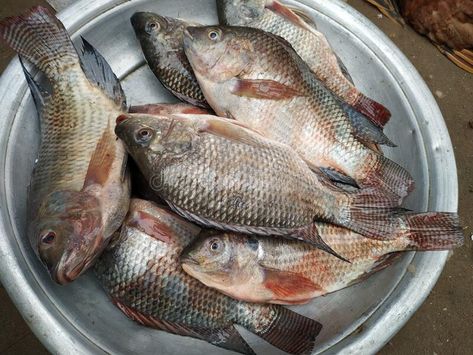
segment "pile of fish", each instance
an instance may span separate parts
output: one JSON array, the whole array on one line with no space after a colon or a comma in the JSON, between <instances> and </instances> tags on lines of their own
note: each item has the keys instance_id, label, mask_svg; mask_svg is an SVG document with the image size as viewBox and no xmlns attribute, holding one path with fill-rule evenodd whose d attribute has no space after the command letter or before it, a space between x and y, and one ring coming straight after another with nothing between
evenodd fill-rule
<instances>
[{"instance_id":1,"label":"pile of fish","mask_svg":"<svg viewBox=\"0 0 473 355\"><path fill-rule=\"evenodd\" d=\"M311 353L323 325L281 306L306 303L316 297L348 287L392 263L402 251L448 250L463 244L462 231L457 214L438 212L416 213L400 208L402 201L415 187L409 172L382 155L377 145L395 146L382 130L391 115L388 109L357 90L348 72L314 22L299 9L288 7L275 0L217 0L221 25L206 26L145 12L135 13L130 19L150 68L165 87L187 104L154 104L128 107L120 83L103 57L84 39L77 51L60 21L44 7L36 7L21 16L4 19L0 24L0 36L19 55L41 122L41 141L38 158L31 180L28 205L28 233L33 247L57 284L72 282L92 266L114 304L130 318L143 325L181 335L195 337L224 348L247 354L254 353L235 327L236 323L290 354ZM48 88L42 87L23 64L27 61L40 70L50 82Z\"/></svg>"}]
</instances>

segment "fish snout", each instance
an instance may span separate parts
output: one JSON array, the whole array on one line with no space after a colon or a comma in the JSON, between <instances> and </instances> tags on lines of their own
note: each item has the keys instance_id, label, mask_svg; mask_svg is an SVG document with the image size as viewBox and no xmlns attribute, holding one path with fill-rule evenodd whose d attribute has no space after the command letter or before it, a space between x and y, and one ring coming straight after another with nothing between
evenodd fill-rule
<instances>
[{"instance_id":1,"label":"fish snout","mask_svg":"<svg viewBox=\"0 0 473 355\"><path fill-rule=\"evenodd\" d=\"M130 21L132 25L132 26L136 32L145 32L147 22L150 20L152 14L151 13L143 12L136 12L131 16Z\"/></svg>"}]
</instances>

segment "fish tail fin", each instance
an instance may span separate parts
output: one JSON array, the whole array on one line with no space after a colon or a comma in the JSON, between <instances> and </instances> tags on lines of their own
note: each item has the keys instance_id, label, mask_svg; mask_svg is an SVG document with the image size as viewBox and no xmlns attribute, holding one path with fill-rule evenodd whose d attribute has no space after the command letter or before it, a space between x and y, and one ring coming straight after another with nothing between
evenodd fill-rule
<instances>
[{"instance_id":1,"label":"fish tail fin","mask_svg":"<svg viewBox=\"0 0 473 355\"><path fill-rule=\"evenodd\" d=\"M430 212L418 214L406 214L405 218L407 229L407 237L409 241L408 249L424 251L441 250L446 250L461 246L464 242L464 238L458 215L455 213Z\"/></svg>"},{"instance_id":2,"label":"fish tail fin","mask_svg":"<svg viewBox=\"0 0 473 355\"><path fill-rule=\"evenodd\" d=\"M268 326L263 328L252 329L257 335L276 347L290 354L304 354L309 353L313 350L316 339L322 328L322 326L319 322L301 315L281 306L268 306L268 310L271 318Z\"/></svg>"},{"instance_id":3,"label":"fish tail fin","mask_svg":"<svg viewBox=\"0 0 473 355\"><path fill-rule=\"evenodd\" d=\"M367 237L377 239L392 239L398 236L398 229L400 225L399 214L406 210L397 207L399 201L378 188L364 188L354 193L349 194L349 200L345 207L338 209L334 219L330 222L343 226Z\"/></svg>"},{"instance_id":4,"label":"fish tail fin","mask_svg":"<svg viewBox=\"0 0 473 355\"><path fill-rule=\"evenodd\" d=\"M373 123L382 128L387 124L391 116L390 111L386 107L361 93L360 93L352 104L355 109L370 119Z\"/></svg>"},{"instance_id":5,"label":"fish tail fin","mask_svg":"<svg viewBox=\"0 0 473 355\"><path fill-rule=\"evenodd\" d=\"M374 163L368 166L363 172L361 177L355 179L361 187L374 188L378 189L387 196L391 196L393 201L397 201L397 205L400 205L405 197L414 190L414 180L407 170L384 156L375 152L370 152L374 158Z\"/></svg>"},{"instance_id":6,"label":"fish tail fin","mask_svg":"<svg viewBox=\"0 0 473 355\"><path fill-rule=\"evenodd\" d=\"M40 6L35 6L23 15L7 18L0 22L0 36L10 47L37 67L51 80L58 77L62 68L79 63L79 58L67 32L63 25L47 8Z\"/></svg>"}]
</instances>

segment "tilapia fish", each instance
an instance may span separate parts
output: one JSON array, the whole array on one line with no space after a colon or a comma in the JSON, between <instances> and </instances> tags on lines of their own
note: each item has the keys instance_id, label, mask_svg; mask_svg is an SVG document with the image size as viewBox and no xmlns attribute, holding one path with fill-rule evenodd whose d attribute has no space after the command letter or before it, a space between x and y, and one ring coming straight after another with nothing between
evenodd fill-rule
<instances>
[{"instance_id":1,"label":"tilapia fish","mask_svg":"<svg viewBox=\"0 0 473 355\"><path fill-rule=\"evenodd\" d=\"M341 177L346 176L354 179L361 188L373 187L390 196L398 203L413 189L413 181L408 172L382 155L368 148L364 143L382 143L387 140L380 130L374 130L371 122L341 102L318 81L308 67L291 47L273 35L253 28L208 26L204 27L191 27L186 30L184 45L188 57L207 100L218 115L233 118L244 123L268 137L291 146L315 169L319 168Z\"/></svg>"},{"instance_id":2,"label":"tilapia fish","mask_svg":"<svg viewBox=\"0 0 473 355\"><path fill-rule=\"evenodd\" d=\"M428 213L419 215L403 228L399 230L395 238L388 241L379 241L366 238L344 228L317 222L317 228L321 236L338 253L345 256L351 263L344 262L306 243L298 241L238 234L210 232L198 239L186 249L181 258L182 266L185 271L205 284L237 299L253 302L288 304L306 303L312 298L342 289L359 281L389 265L399 254L393 252L412 250L422 251L451 249L463 245L463 235L456 215ZM417 230L418 223L429 225L428 229Z\"/></svg>"},{"instance_id":3,"label":"tilapia fish","mask_svg":"<svg viewBox=\"0 0 473 355\"><path fill-rule=\"evenodd\" d=\"M374 238L392 238L399 227L410 221L414 214L397 213L386 206L393 201L368 189L348 192L335 186L321 174L313 173L304 161L288 146L268 139L244 127L236 121L206 115L180 115L160 116L129 114L117 117L116 134L124 141L128 151L151 186L173 209L186 218L207 227L244 233L253 233L261 235L277 235L308 241L328 251L333 252L320 238L313 220L321 220L341 225Z\"/></svg>"},{"instance_id":4,"label":"tilapia fish","mask_svg":"<svg viewBox=\"0 0 473 355\"><path fill-rule=\"evenodd\" d=\"M248 354L255 354L233 325L237 324L258 335L273 345L287 352L297 354L310 352L314 346L315 340L322 326L318 322L300 315L281 306L250 304L232 299L204 285L184 272L179 264L179 256L183 249L199 232L199 228L164 209L158 207L150 202L139 200L132 200L129 214L118 237L96 265L96 274L114 302L127 316L143 325L181 335L195 337L224 348Z\"/></svg>"},{"instance_id":5,"label":"tilapia fish","mask_svg":"<svg viewBox=\"0 0 473 355\"><path fill-rule=\"evenodd\" d=\"M64 27L45 7L35 7L24 15L5 19L0 24L0 37L23 58L31 62L43 72L51 84L52 93L46 93L25 69L25 74L40 116L41 136L38 159L32 175L28 199L28 232L33 246L55 281L62 284L72 281L90 266L106 245L114 231L119 228L127 212L129 201L129 181L126 169L126 152L122 142L117 139L114 133L115 118L126 108L123 92L117 79L102 56L84 40L82 52L77 53Z\"/></svg>"},{"instance_id":6,"label":"tilapia fish","mask_svg":"<svg viewBox=\"0 0 473 355\"><path fill-rule=\"evenodd\" d=\"M257 28L277 35L287 40L301 57L308 65L320 81L324 83L326 87L354 108L371 119L374 123L382 127L387 123L391 115L388 109L379 103L367 97L356 88L351 81L343 64L333 51L325 36L317 30L315 24L310 21L302 11L286 6L275 0L217 0L220 22L225 25L249 27Z\"/></svg>"},{"instance_id":7,"label":"tilapia fish","mask_svg":"<svg viewBox=\"0 0 473 355\"><path fill-rule=\"evenodd\" d=\"M139 40L145 57L150 68L163 85L177 97L182 100L201 107L209 108L207 103L184 52L183 45L183 33L186 27L191 26L196 26L197 24L148 12L137 12L130 19L136 35Z\"/></svg>"}]
</instances>

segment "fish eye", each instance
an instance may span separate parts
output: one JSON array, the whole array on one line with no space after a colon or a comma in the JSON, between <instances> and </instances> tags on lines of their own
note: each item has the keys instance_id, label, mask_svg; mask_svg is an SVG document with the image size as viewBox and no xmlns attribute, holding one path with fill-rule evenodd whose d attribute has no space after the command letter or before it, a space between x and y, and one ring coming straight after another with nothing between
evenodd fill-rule
<instances>
[{"instance_id":1,"label":"fish eye","mask_svg":"<svg viewBox=\"0 0 473 355\"><path fill-rule=\"evenodd\" d=\"M220 37L220 33L216 30L212 30L210 31L209 31L208 35L209 39L213 41L217 41Z\"/></svg>"},{"instance_id":2,"label":"fish eye","mask_svg":"<svg viewBox=\"0 0 473 355\"><path fill-rule=\"evenodd\" d=\"M56 233L53 231L49 231L41 237L41 242L44 244L48 244L48 245L53 243L56 238Z\"/></svg>"},{"instance_id":3,"label":"fish eye","mask_svg":"<svg viewBox=\"0 0 473 355\"><path fill-rule=\"evenodd\" d=\"M209 242L209 248L211 252L217 252L221 250L222 245L221 241L217 239L214 239Z\"/></svg>"},{"instance_id":4,"label":"fish eye","mask_svg":"<svg viewBox=\"0 0 473 355\"><path fill-rule=\"evenodd\" d=\"M146 143L150 141L153 135L153 133L151 129L146 127L138 130L136 134L136 141L139 143Z\"/></svg>"},{"instance_id":5,"label":"fish eye","mask_svg":"<svg viewBox=\"0 0 473 355\"><path fill-rule=\"evenodd\" d=\"M150 32L156 30L160 30L160 26L159 23L155 22L151 22L146 26L148 27L148 31Z\"/></svg>"}]
</instances>

